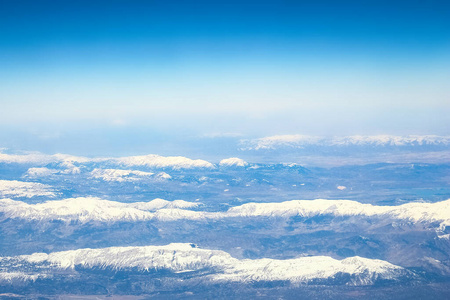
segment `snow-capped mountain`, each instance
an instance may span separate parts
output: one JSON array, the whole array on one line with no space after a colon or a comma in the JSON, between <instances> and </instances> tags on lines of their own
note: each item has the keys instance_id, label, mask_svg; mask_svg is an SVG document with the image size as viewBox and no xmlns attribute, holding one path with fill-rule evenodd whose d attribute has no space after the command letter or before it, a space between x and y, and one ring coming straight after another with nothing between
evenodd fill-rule
<instances>
[{"instance_id":1,"label":"snow-capped mountain","mask_svg":"<svg viewBox=\"0 0 450 300\"><path fill-rule=\"evenodd\" d=\"M116 165L128 167L142 167L158 169L165 169L165 168L178 170L182 169L203 168L209 169L214 168L213 164L207 161L199 159L194 160L192 159L180 156L166 156L168 157L153 154L138 156L120 157L116 158L112 157L108 157L92 158L60 154L49 155L37 153L29 154L10 154L0 153L0 163L10 163L27 164L37 166L44 166L51 163L56 163L66 167L73 164L100 163L108 165Z\"/></svg>"},{"instance_id":2,"label":"snow-capped mountain","mask_svg":"<svg viewBox=\"0 0 450 300\"><path fill-rule=\"evenodd\" d=\"M418 223L439 223L441 227L450 226L450 200L433 203L409 203L397 206L378 206L347 200L295 200L278 203L249 203L233 207L224 212L194 211L187 209L198 207L200 204L181 200L169 201L158 199L147 202L124 203L96 198L71 198L71 199L48 201L43 203L33 204L7 199L0 200L0 212L9 218L20 218L26 220L57 220L86 222L91 221L132 221L156 219L163 221L185 220L213 220L231 218L267 217L278 218L289 218L295 216L307 218L324 215L339 217L349 217L353 216L367 218L374 217L395 220L403 220Z\"/></svg>"},{"instance_id":3,"label":"snow-capped mountain","mask_svg":"<svg viewBox=\"0 0 450 300\"><path fill-rule=\"evenodd\" d=\"M373 285L379 280L396 281L412 277L413 273L402 268L384 261L357 257L338 260L326 256L308 257L302 257L286 260L268 259L268 258L253 260L248 259L240 260L223 251L217 250L201 249L192 244L184 243L174 243L165 246L115 247L96 249L82 249L49 253L38 253L13 257L6 257L0 258L0 269L14 269L13 273L0 275L0 280L5 281L22 273L22 279L30 279L35 280L57 270L81 268L86 269L109 269L117 271L169 271L174 273L193 272L204 270L211 270L205 275L198 273L205 283L212 281L230 281L248 283L259 281L289 281L293 283L306 283L316 280L323 280L333 282L338 275L349 285Z\"/></svg>"},{"instance_id":4,"label":"snow-capped mountain","mask_svg":"<svg viewBox=\"0 0 450 300\"><path fill-rule=\"evenodd\" d=\"M150 212L165 209L190 208L197 207L200 203L192 203L181 200L176 200L172 202L161 199L157 199L147 202L124 203L113 201L104 200L97 198L85 198L81 197L55 201L49 201L42 203L34 204L30 204L20 201L16 201L9 199L0 199L0 213L4 215L3 218L18 218L26 220L54 220L87 222L92 221L112 222L113 221L136 221L149 220L155 217L155 214Z\"/></svg>"},{"instance_id":5,"label":"snow-capped mountain","mask_svg":"<svg viewBox=\"0 0 450 300\"><path fill-rule=\"evenodd\" d=\"M415 222L441 222L445 224L450 224L450 199L448 200L435 203L409 203L398 206L377 206L369 204L363 204L355 201L345 200L329 200L320 199L316 200L295 200L278 203L248 203L243 205L230 208L227 213L228 216L249 217L263 216L268 217L289 217L294 216L309 217L321 215L346 216L361 216L370 217L374 216L395 219L400 219Z\"/></svg>"},{"instance_id":6,"label":"snow-capped mountain","mask_svg":"<svg viewBox=\"0 0 450 300\"><path fill-rule=\"evenodd\" d=\"M155 199L148 202L141 202L127 203L126 205L129 207L133 207L137 209L148 211L155 211L163 209L182 209L195 208L201 205L201 203L197 202L195 203L182 200L166 201L168 200L160 199Z\"/></svg>"},{"instance_id":7,"label":"snow-capped mountain","mask_svg":"<svg viewBox=\"0 0 450 300\"><path fill-rule=\"evenodd\" d=\"M223 167L244 167L248 165L248 163L242 159L235 157L231 157L233 158L224 159L219 162L219 165Z\"/></svg>"},{"instance_id":8,"label":"snow-capped mountain","mask_svg":"<svg viewBox=\"0 0 450 300\"><path fill-rule=\"evenodd\" d=\"M317 145L328 145L330 152L318 159L337 153L341 166L327 167L303 166L303 156L284 156L286 160L278 158L289 151L219 153L212 157L217 164L182 157L144 156L90 158L59 154L54 155L26 154L21 155L1 154L0 160L0 291L47 296L67 292L79 295L105 295L110 294L183 296L186 291L195 293L191 297L210 298L212 294L226 295L232 290L238 298L253 298L263 291L293 298L299 293L313 299L349 292L378 292L402 289L408 297L430 282L440 289L438 295L446 295L445 284L450 276L450 203L448 189L448 176L450 168L441 152L413 152L412 147L429 147L432 140L406 141L380 137L372 138L350 137L321 140L317 138L288 136L280 139L295 148L299 140L311 146L313 156ZM358 165L354 158L344 153L349 146L398 151L407 163L378 163ZM441 162L437 164L415 162L417 155L423 157L430 155ZM269 139L262 150L274 143L275 139ZM199 244L200 248L187 243Z\"/></svg>"},{"instance_id":9,"label":"snow-capped mountain","mask_svg":"<svg viewBox=\"0 0 450 300\"><path fill-rule=\"evenodd\" d=\"M51 186L39 183L18 181L16 180L0 180L0 196L7 197L20 197L31 198L37 196L43 196L53 198L51 197L56 197L56 194Z\"/></svg>"},{"instance_id":10,"label":"snow-capped mountain","mask_svg":"<svg viewBox=\"0 0 450 300\"><path fill-rule=\"evenodd\" d=\"M103 159L92 159L85 157L76 156L65 154L57 154L51 155L40 153L16 154L12 154L0 153L0 163L8 163L29 164L39 166L46 165L50 163L84 163L92 161L100 161Z\"/></svg>"},{"instance_id":11,"label":"snow-capped mountain","mask_svg":"<svg viewBox=\"0 0 450 300\"><path fill-rule=\"evenodd\" d=\"M396 281L413 274L400 267L381 260L376 260L359 257L352 257L342 260L338 260L325 256L302 257L294 259L282 260L267 259L249 260L243 260L234 264L231 268L224 270L224 273L214 276L216 280L224 280L244 282L261 281L290 281L296 283L307 283L316 280L322 280L326 279L331 281L340 276L350 275L346 285L373 285L379 280L389 280Z\"/></svg>"},{"instance_id":12,"label":"snow-capped mountain","mask_svg":"<svg viewBox=\"0 0 450 300\"><path fill-rule=\"evenodd\" d=\"M185 157L179 156L165 157L157 155L145 155L143 156L135 156L125 157L113 159L108 159L112 162L129 167L136 166L144 166L150 168L167 168L180 169L203 168L214 168L213 164L204 160L196 159L198 160L193 160Z\"/></svg>"},{"instance_id":13,"label":"snow-capped mountain","mask_svg":"<svg viewBox=\"0 0 450 300\"><path fill-rule=\"evenodd\" d=\"M49 177L56 175L73 175L80 174L81 172L81 168L73 165L74 164L68 163L70 164L62 164L60 165L64 165L65 169L57 169L42 167L37 167L29 168L25 174L22 177L26 179L31 179L33 180L42 178Z\"/></svg>"},{"instance_id":14,"label":"snow-capped mountain","mask_svg":"<svg viewBox=\"0 0 450 300\"><path fill-rule=\"evenodd\" d=\"M247 140L241 140L242 150L273 150L281 148L301 148L307 146L325 146L327 147L338 146L420 146L430 145L439 146L437 145L446 146L450 145L450 136L424 135L425 136L415 135L404 136L384 135L364 136L360 135L327 137L302 135L279 135Z\"/></svg>"},{"instance_id":15,"label":"snow-capped mountain","mask_svg":"<svg viewBox=\"0 0 450 300\"><path fill-rule=\"evenodd\" d=\"M110 169L101 169L97 168L90 172L93 178L99 178L106 181L115 181L119 182L132 181L138 181L148 179L152 177L155 173L132 170Z\"/></svg>"}]
</instances>

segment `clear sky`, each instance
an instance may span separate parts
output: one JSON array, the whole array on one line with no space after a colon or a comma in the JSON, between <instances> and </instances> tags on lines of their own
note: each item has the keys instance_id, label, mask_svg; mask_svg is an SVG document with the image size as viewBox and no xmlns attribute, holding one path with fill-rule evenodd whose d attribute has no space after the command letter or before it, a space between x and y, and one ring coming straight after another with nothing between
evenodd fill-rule
<instances>
[{"instance_id":1,"label":"clear sky","mask_svg":"<svg viewBox=\"0 0 450 300\"><path fill-rule=\"evenodd\" d=\"M106 139L109 143L99 143L98 147L114 146L133 135L136 144L143 139L163 140L189 136L228 134L251 136L300 133L305 134L450 134L450 1L281 1L113 1L38 1L0 0L0 146L26 148L40 147L52 151L91 144Z\"/></svg>"}]
</instances>

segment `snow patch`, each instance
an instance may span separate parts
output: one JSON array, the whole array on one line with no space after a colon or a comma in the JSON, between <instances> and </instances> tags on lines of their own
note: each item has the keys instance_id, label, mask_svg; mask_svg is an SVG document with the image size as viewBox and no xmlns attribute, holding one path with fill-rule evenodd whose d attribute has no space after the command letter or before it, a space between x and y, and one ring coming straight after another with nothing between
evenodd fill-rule
<instances>
[{"instance_id":1,"label":"snow patch","mask_svg":"<svg viewBox=\"0 0 450 300\"><path fill-rule=\"evenodd\" d=\"M139 181L150 178L154 173L139 171L132 170L110 169L100 169L96 168L90 173L93 178L97 178L101 179L105 181L112 181L123 182L128 181L132 182L135 181Z\"/></svg>"},{"instance_id":2,"label":"snow patch","mask_svg":"<svg viewBox=\"0 0 450 300\"><path fill-rule=\"evenodd\" d=\"M202 204L198 202L197 203L189 202L183 200L179 200L169 201L162 199L158 198L148 202L142 202L128 203L127 205L130 207L136 208L137 209L150 211L154 211L162 209L170 209L179 208L177 209L193 208L197 207Z\"/></svg>"},{"instance_id":3,"label":"snow patch","mask_svg":"<svg viewBox=\"0 0 450 300\"><path fill-rule=\"evenodd\" d=\"M127 157L112 159L110 160L119 164L127 166L142 166L152 168L164 168L181 169L204 168L213 169L214 165L209 162L200 159L194 160L181 156L165 157L157 155L146 155L142 156L135 156Z\"/></svg>"},{"instance_id":4,"label":"snow patch","mask_svg":"<svg viewBox=\"0 0 450 300\"><path fill-rule=\"evenodd\" d=\"M188 218L192 218L192 214L198 214L198 212L178 209L181 208L191 208L198 207L202 203L198 203L187 202L182 200L168 201L161 199L157 199L147 202L126 203L104 200L97 198L69 198L71 199L49 201L37 204L28 204L24 202L5 199L0 199L0 213L3 213L5 218L17 218L29 220L59 220L67 222L76 221L83 223L91 221L109 222L122 221L140 221L158 218L164 219L165 217L169 220L174 219L170 212L173 210L174 212L181 211L188 215ZM159 215L149 211L157 211L159 210L165 210L166 212ZM179 213L175 215L181 218Z\"/></svg>"},{"instance_id":5,"label":"snow patch","mask_svg":"<svg viewBox=\"0 0 450 300\"><path fill-rule=\"evenodd\" d=\"M241 159L236 157L231 157L233 158L224 159L220 161L219 165L223 167L244 167L248 165L249 164L245 161Z\"/></svg>"},{"instance_id":6,"label":"snow patch","mask_svg":"<svg viewBox=\"0 0 450 300\"><path fill-rule=\"evenodd\" d=\"M56 169L51 169L44 167L39 167L29 168L23 177L26 178L35 179L44 177L48 177L54 175L62 174L67 175L73 175L82 173L80 168L75 166L72 166L62 170Z\"/></svg>"},{"instance_id":7,"label":"snow patch","mask_svg":"<svg viewBox=\"0 0 450 300\"><path fill-rule=\"evenodd\" d=\"M31 198L37 196L55 197L56 195L52 190L51 186L39 183L29 182L25 182L13 180L12 181L8 180L0 180L0 195L4 197L22 197Z\"/></svg>"},{"instance_id":8,"label":"snow patch","mask_svg":"<svg viewBox=\"0 0 450 300\"><path fill-rule=\"evenodd\" d=\"M24 176L27 177L31 178L46 177L50 176L54 174L58 173L58 170L46 168L47 167L39 167L37 168L29 168L25 174Z\"/></svg>"},{"instance_id":9,"label":"snow patch","mask_svg":"<svg viewBox=\"0 0 450 300\"><path fill-rule=\"evenodd\" d=\"M49 277L47 274L28 274L24 272L1 272L0 270L0 283L3 282L12 283L16 281L31 281L33 282L37 280L37 279L41 279Z\"/></svg>"}]
</instances>

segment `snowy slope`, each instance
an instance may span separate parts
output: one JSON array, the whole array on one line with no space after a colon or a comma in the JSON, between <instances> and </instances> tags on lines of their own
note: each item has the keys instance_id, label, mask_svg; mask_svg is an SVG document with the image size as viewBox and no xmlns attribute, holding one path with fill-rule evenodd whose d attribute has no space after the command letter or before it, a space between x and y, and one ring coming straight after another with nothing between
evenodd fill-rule
<instances>
[{"instance_id":1,"label":"snowy slope","mask_svg":"<svg viewBox=\"0 0 450 300\"><path fill-rule=\"evenodd\" d=\"M32 220L52 220L75 221L85 222L94 221L133 221L151 219L153 215L148 212L129 207L125 204L118 202L103 200L96 198L73 198L57 201L49 201L37 204L27 204L23 202L10 200L6 199L0 200L0 211L8 218L18 218Z\"/></svg>"},{"instance_id":2,"label":"snowy slope","mask_svg":"<svg viewBox=\"0 0 450 300\"><path fill-rule=\"evenodd\" d=\"M225 269L224 273L215 276L215 280L222 280L246 282L257 281L279 281L277 280L306 283L318 279L332 279L341 274L349 274L353 278L345 284L350 285L373 285L377 279L390 280L396 280L408 273L405 269L381 260L369 259L355 256L341 260L337 260L327 256L314 256L312 257L302 257L294 259L282 260L267 259L247 260L243 260L233 264L231 268Z\"/></svg>"},{"instance_id":3,"label":"snowy slope","mask_svg":"<svg viewBox=\"0 0 450 300\"><path fill-rule=\"evenodd\" d=\"M412 146L435 145L447 146L450 145L450 136L446 136L426 135L422 136L416 135L403 136L385 135L364 136L360 135L327 137L300 135L278 135L241 141L243 151L244 150L257 150L285 148L299 148L312 145L319 146Z\"/></svg>"},{"instance_id":4,"label":"snowy slope","mask_svg":"<svg viewBox=\"0 0 450 300\"><path fill-rule=\"evenodd\" d=\"M56 195L53 191L51 186L39 183L27 182L18 181L14 180L0 180L0 196L7 197L23 197L30 198L36 196L56 197Z\"/></svg>"},{"instance_id":5,"label":"snowy slope","mask_svg":"<svg viewBox=\"0 0 450 300\"><path fill-rule=\"evenodd\" d=\"M346 283L354 285L372 285L379 279L388 280L397 280L412 273L400 267L381 260L368 259L359 257L355 257L339 260L324 256L308 257L302 257L286 260L267 259L248 260L240 260L232 257L226 251L201 249L192 244L182 243L176 243L163 246L123 247L115 247L96 249L82 249L49 253L51 254L37 253L30 255L0 258L0 268L14 266L15 271L21 270L25 276L37 276L43 272L59 269L72 269L76 267L121 270L137 270L141 271L158 270L168 270L174 272L186 272L207 269L213 270L212 275L202 275L206 281L237 281L242 282L265 281L286 281L307 283L313 280L322 279L331 279L340 274L346 274L350 275ZM31 271L30 264L36 266L36 271Z\"/></svg>"},{"instance_id":6,"label":"snowy slope","mask_svg":"<svg viewBox=\"0 0 450 300\"><path fill-rule=\"evenodd\" d=\"M244 167L248 165L248 163L242 159L235 157L231 157L233 158L224 159L219 162L219 165L223 167Z\"/></svg>"},{"instance_id":7,"label":"snowy slope","mask_svg":"<svg viewBox=\"0 0 450 300\"><path fill-rule=\"evenodd\" d=\"M399 219L408 220L414 222L441 222L450 223L450 199L448 200L435 203L409 203L398 206L377 206L369 204L363 204L355 201L345 200L327 200L319 199L317 200L295 200L278 203L249 203L239 206L230 208L227 213L228 216L243 217L252 217L259 216L284 217L297 216L310 217L320 215L349 216L364 216L368 217L375 216L380 216L395 219Z\"/></svg>"},{"instance_id":8,"label":"snowy slope","mask_svg":"<svg viewBox=\"0 0 450 300\"><path fill-rule=\"evenodd\" d=\"M93 159L85 157L76 156L65 154L57 154L51 155L39 153L23 154L12 154L0 153L0 163L12 163L27 164L38 165L42 166L51 163L85 163L93 161L102 161L102 159Z\"/></svg>"},{"instance_id":9,"label":"snowy slope","mask_svg":"<svg viewBox=\"0 0 450 300\"><path fill-rule=\"evenodd\" d=\"M135 170L110 169L101 169L97 168L90 172L90 176L93 178L100 179L110 182L136 182L143 181L151 179L156 180L167 180L172 178L170 175L164 172L154 173Z\"/></svg>"},{"instance_id":10,"label":"snowy slope","mask_svg":"<svg viewBox=\"0 0 450 300\"><path fill-rule=\"evenodd\" d=\"M105 181L114 181L121 182L130 181L130 182L143 180L152 177L154 173L132 170L110 169L102 169L96 168L90 173L93 178L97 178L101 179Z\"/></svg>"},{"instance_id":11,"label":"snowy slope","mask_svg":"<svg viewBox=\"0 0 450 300\"><path fill-rule=\"evenodd\" d=\"M156 199L148 202L124 203L99 199L100 198L71 198L63 200L52 201L36 204L28 204L20 201L16 201L8 199L0 199L0 211L4 216L4 218L18 218L28 220L51 220L74 221L84 222L95 221L109 222L116 221L137 221L148 220L154 218L155 214L148 211L162 209L191 208L200 204L177 200L172 202L160 199Z\"/></svg>"},{"instance_id":12,"label":"snowy slope","mask_svg":"<svg viewBox=\"0 0 450 300\"><path fill-rule=\"evenodd\" d=\"M130 167L135 166L142 166L150 168L167 168L180 169L203 168L207 168L211 169L214 168L214 165L204 160L199 160L201 159L194 160L181 156L165 157L157 155L144 155L142 156L134 156L118 158L114 159L110 159L110 161L126 166Z\"/></svg>"},{"instance_id":13,"label":"snowy slope","mask_svg":"<svg viewBox=\"0 0 450 300\"><path fill-rule=\"evenodd\" d=\"M232 218L265 217L280 217L287 218L295 216L308 217L323 215L329 215L339 217L357 216L366 218L377 217L393 220L403 220L416 223L420 222L429 223L440 223L440 226L448 226L450 222L450 200L433 203L409 203L398 206L378 206L347 200L295 200L278 203L249 203L231 208L225 212L192 211L188 209L198 207L199 203L188 202L180 200L170 201L158 199L147 202L124 203L93 198L73 198L64 200L52 201L31 205L23 202L6 199L0 200L0 210L6 217L39 220L50 220L55 219L69 221L133 221L155 219L163 221L172 221L184 219L189 220L200 220Z\"/></svg>"},{"instance_id":14,"label":"snowy slope","mask_svg":"<svg viewBox=\"0 0 450 300\"><path fill-rule=\"evenodd\" d=\"M162 199L158 198L148 202L142 202L128 203L127 206L142 210L153 211L164 209L174 209L181 208L179 209L193 208L197 207L201 204L199 203L187 202L188 201L179 200L169 201Z\"/></svg>"},{"instance_id":15,"label":"snowy slope","mask_svg":"<svg viewBox=\"0 0 450 300\"><path fill-rule=\"evenodd\" d=\"M119 157L118 158L112 157L91 158L75 156L64 154L60 154L48 155L39 153L31 154L25 154L21 155L0 153L0 163L12 163L29 164L37 166L44 166L51 163L57 163L66 168L73 167L75 163L79 164L94 163L103 163L129 167L138 166L150 168L164 168L181 169L204 168L213 169L215 166L211 163L204 160L197 159L195 160L180 156L170 156L166 157L152 154L139 156Z\"/></svg>"},{"instance_id":16,"label":"snowy slope","mask_svg":"<svg viewBox=\"0 0 450 300\"><path fill-rule=\"evenodd\" d=\"M80 174L81 172L81 168L77 167L70 163L66 164L65 165L66 169L54 169L43 167L37 167L29 168L25 174L24 173L23 178L36 179L38 179L44 177L49 177L53 175L71 175Z\"/></svg>"}]
</instances>

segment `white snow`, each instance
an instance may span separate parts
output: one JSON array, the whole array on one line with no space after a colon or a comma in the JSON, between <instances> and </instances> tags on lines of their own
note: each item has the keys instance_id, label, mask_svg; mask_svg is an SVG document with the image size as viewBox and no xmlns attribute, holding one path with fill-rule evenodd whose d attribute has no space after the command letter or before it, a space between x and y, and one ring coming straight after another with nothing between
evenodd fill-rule
<instances>
[{"instance_id":1,"label":"white snow","mask_svg":"<svg viewBox=\"0 0 450 300\"><path fill-rule=\"evenodd\" d=\"M32 263L37 263L48 262L63 268L73 268L78 265L85 267L94 267L120 269L136 268L140 270L161 269L166 269L174 271L193 270L201 269L207 267L220 266L225 264L233 258L227 253L222 251L193 248L192 244L184 243L175 243L164 246L120 247L115 247L96 249L82 249L58 252L54 252L49 254L41 253L37 253L30 255L21 256L22 259Z\"/></svg>"},{"instance_id":2,"label":"white snow","mask_svg":"<svg viewBox=\"0 0 450 300\"><path fill-rule=\"evenodd\" d=\"M36 179L42 177L48 177L52 175L63 174L69 174L73 175L82 173L80 168L73 165L62 170L58 169L51 169L44 167L37 167L29 168L23 177L25 178Z\"/></svg>"},{"instance_id":3,"label":"white snow","mask_svg":"<svg viewBox=\"0 0 450 300\"><path fill-rule=\"evenodd\" d=\"M203 168L207 168L211 169L214 168L214 165L207 161L198 159L194 160L185 157L179 156L166 157L150 154L152 155L134 156L111 159L110 160L122 165L129 166L143 166L151 168L167 168L180 169Z\"/></svg>"},{"instance_id":4,"label":"white snow","mask_svg":"<svg viewBox=\"0 0 450 300\"><path fill-rule=\"evenodd\" d=\"M0 199L0 213L4 214L6 218L18 218L30 220L60 220L68 222L73 221L77 221L83 223L91 221L111 222L120 221L136 221L149 220L153 218L163 218L174 219L170 215L171 209L175 212L180 211L185 212L190 215L199 213L187 210L181 210L178 208L191 208L199 206L201 203L195 203L187 202L182 200L168 201L161 199L157 199L147 202L124 203L113 201L104 200L97 198L69 198L71 199L49 201L37 204L28 204L24 202L5 199ZM159 216L149 211L157 211L160 210L167 210Z\"/></svg>"},{"instance_id":5,"label":"white snow","mask_svg":"<svg viewBox=\"0 0 450 300\"><path fill-rule=\"evenodd\" d=\"M58 154L50 155L41 153L19 154L10 154L0 153L0 163L11 163L30 164L38 166L42 166L51 163L75 163L73 162L84 163L94 161L102 161L102 159L95 159L84 157L75 156L64 154Z\"/></svg>"},{"instance_id":6,"label":"white snow","mask_svg":"<svg viewBox=\"0 0 450 300\"><path fill-rule=\"evenodd\" d=\"M426 135L422 136L416 135L401 136L387 135L379 135L369 136L353 135L355 136L339 137L335 137L330 140L330 145L364 145L387 146L395 146L418 145L450 145L450 136L446 136Z\"/></svg>"},{"instance_id":7,"label":"white snow","mask_svg":"<svg viewBox=\"0 0 450 300\"><path fill-rule=\"evenodd\" d=\"M296 134L298 135L279 135L266 137L250 140L242 140L241 142L245 147L242 149L247 150L275 149L281 147L300 147L303 145L316 144L322 141L323 138L315 136L302 135Z\"/></svg>"},{"instance_id":8,"label":"white snow","mask_svg":"<svg viewBox=\"0 0 450 300\"><path fill-rule=\"evenodd\" d=\"M4 272L0 271L0 282L4 282L5 281L9 283L15 282L16 280L23 281L35 281L39 279L50 277L46 274L27 274L24 272Z\"/></svg>"},{"instance_id":9,"label":"white snow","mask_svg":"<svg viewBox=\"0 0 450 300\"><path fill-rule=\"evenodd\" d=\"M345 200L329 200L320 199L316 200L295 200L278 203L249 203L239 206L230 208L226 214L229 216L244 217L269 216L272 217L286 217L297 216L310 217L320 215L349 216L364 216L368 217L377 216L408 220L415 222L450 222L450 200L433 203L409 203L398 206L377 206L369 204L363 204L355 201Z\"/></svg>"},{"instance_id":10,"label":"white snow","mask_svg":"<svg viewBox=\"0 0 450 300\"><path fill-rule=\"evenodd\" d=\"M50 220L55 219L67 221L74 221L87 222L92 220L97 221L131 221L155 219L162 221L185 220L206 220L230 218L269 217L279 217L286 218L294 216L309 217L322 215L343 216L376 217L414 222L432 223L439 222L441 227L450 225L450 200L433 203L410 203L397 206L378 206L347 200L295 200L277 203L249 203L234 207L225 212L192 211L187 209L197 207L200 203L187 202L181 200L169 201L158 199L147 202L126 203L104 200L97 198L73 198L62 200L48 201L43 203L31 205L23 202L6 199L0 200L0 212L4 213L7 217L16 218L42 220Z\"/></svg>"},{"instance_id":11,"label":"white snow","mask_svg":"<svg viewBox=\"0 0 450 300\"><path fill-rule=\"evenodd\" d=\"M29 168L25 174L25 177L34 178L43 177L47 177L52 175L58 173L58 170L46 168L47 167L39 167L35 168Z\"/></svg>"},{"instance_id":12,"label":"white snow","mask_svg":"<svg viewBox=\"0 0 450 300\"><path fill-rule=\"evenodd\" d=\"M39 153L27 154L20 155L10 154L0 153L0 162L3 163L16 163L25 164L44 165L49 163L54 162L55 158L52 156Z\"/></svg>"},{"instance_id":13,"label":"white snow","mask_svg":"<svg viewBox=\"0 0 450 300\"><path fill-rule=\"evenodd\" d=\"M331 146L348 146L352 145L367 146L406 146L441 145L450 145L450 136L424 135L423 136L417 135L400 136L390 135L381 135L365 136L361 135L328 137L301 135L279 135L247 140L242 140L243 150L250 150L273 149L284 148L288 147L295 148L301 148L308 145Z\"/></svg>"},{"instance_id":14,"label":"white snow","mask_svg":"<svg viewBox=\"0 0 450 300\"><path fill-rule=\"evenodd\" d=\"M374 279L388 279L392 280L405 273L404 269L400 267L381 260L369 259L356 256L341 260L337 260L327 256L313 256L311 257L303 257L292 259L283 260L267 259L268 258L253 260L248 259L235 262L230 268L225 269L223 274L218 274L213 277L217 280L221 280L245 282L260 281L273 281L277 280L306 283L315 279L323 279L332 278L341 273L353 275L355 278L346 283L349 285L370 285L374 283Z\"/></svg>"},{"instance_id":15,"label":"white snow","mask_svg":"<svg viewBox=\"0 0 450 300\"><path fill-rule=\"evenodd\" d=\"M102 169L96 168L90 173L93 178L97 178L101 179L105 181L115 181L120 182L131 181L129 182L137 181L141 181L150 178L154 173L132 170L110 169Z\"/></svg>"},{"instance_id":16,"label":"white snow","mask_svg":"<svg viewBox=\"0 0 450 300\"><path fill-rule=\"evenodd\" d=\"M195 211L180 209L161 209L156 211L154 215L157 220L164 221L189 220L201 220L212 219L216 218L221 215L217 213L203 212L199 211Z\"/></svg>"},{"instance_id":17,"label":"white snow","mask_svg":"<svg viewBox=\"0 0 450 300\"><path fill-rule=\"evenodd\" d=\"M36 196L56 197L56 195L53 191L51 186L39 183L29 182L25 182L13 180L0 180L0 196L7 197L23 197L30 198Z\"/></svg>"},{"instance_id":18,"label":"white snow","mask_svg":"<svg viewBox=\"0 0 450 300\"><path fill-rule=\"evenodd\" d=\"M198 206L202 204L198 202L197 203L189 202L183 200L179 200L169 201L162 199L158 198L148 202L142 202L128 203L127 205L130 207L136 208L137 209L150 211L154 211L162 209L174 209L176 208L181 209L198 207Z\"/></svg>"},{"instance_id":19,"label":"white snow","mask_svg":"<svg viewBox=\"0 0 450 300\"><path fill-rule=\"evenodd\" d=\"M224 159L219 162L220 167L221 166L228 167L244 167L248 165L248 163L242 159L235 157L231 157L233 158Z\"/></svg>"},{"instance_id":20,"label":"white snow","mask_svg":"<svg viewBox=\"0 0 450 300\"><path fill-rule=\"evenodd\" d=\"M16 155L0 153L0 163L14 163L31 164L35 166L44 166L50 163L57 163L64 167L69 168L75 167L74 163L84 164L93 162L100 163L109 163L118 165L131 167L134 166L140 166L152 168L165 168L180 169L203 168L211 169L215 167L212 163L199 159L195 160L180 156L170 156L166 157L152 154L139 156L117 157L119 158L109 157L92 158L60 154L48 155L39 153Z\"/></svg>"},{"instance_id":21,"label":"white snow","mask_svg":"<svg viewBox=\"0 0 450 300\"><path fill-rule=\"evenodd\" d=\"M450 234L446 234L442 235L438 235L438 238L441 239L450 240Z\"/></svg>"},{"instance_id":22,"label":"white snow","mask_svg":"<svg viewBox=\"0 0 450 300\"><path fill-rule=\"evenodd\" d=\"M27 204L23 202L6 199L0 200L0 211L10 218L18 218L32 220L52 220L75 221L85 222L94 221L133 221L151 219L153 214L130 207L123 203L98 199L99 198L72 198L68 199L55 201L49 201L37 204Z\"/></svg>"},{"instance_id":23,"label":"white snow","mask_svg":"<svg viewBox=\"0 0 450 300\"><path fill-rule=\"evenodd\" d=\"M41 271L43 263L49 269L73 269L77 266L88 268L94 268L121 270L137 269L142 271L155 270L169 270L176 273L200 270L207 268L212 268L216 271L210 275L202 275L206 280L219 281L237 281L242 282L283 280L294 282L306 282L316 279L326 279L331 278L341 273L353 275L347 284L360 285L368 285L373 284L375 279L389 279L394 280L401 276L411 273L400 267L381 260L354 257L338 260L325 256L302 257L293 259L282 260L265 258L252 260L248 259L241 260L234 258L227 252L216 250L200 249L191 244L183 243L174 243L163 246L117 247L94 249L82 249L49 253L51 254L37 253L9 258L16 260L16 265L28 263L41 264ZM0 267L4 259L0 258Z\"/></svg>"},{"instance_id":24,"label":"white snow","mask_svg":"<svg viewBox=\"0 0 450 300\"><path fill-rule=\"evenodd\" d=\"M161 173L156 174L156 178L163 180L167 180L172 179L172 178L173 177L168 174L164 172L159 172Z\"/></svg>"}]
</instances>

